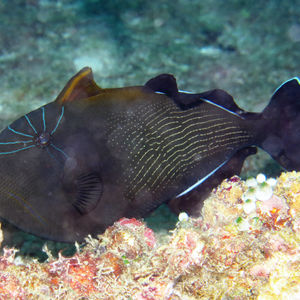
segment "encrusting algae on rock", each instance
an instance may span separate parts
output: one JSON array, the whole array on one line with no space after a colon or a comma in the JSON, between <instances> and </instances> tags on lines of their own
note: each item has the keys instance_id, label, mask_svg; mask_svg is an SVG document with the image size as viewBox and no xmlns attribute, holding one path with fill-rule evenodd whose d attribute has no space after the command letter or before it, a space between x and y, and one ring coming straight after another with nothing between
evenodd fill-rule
<instances>
[{"instance_id":1,"label":"encrusting algae on rock","mask_svg":"<svg viewBox=\"0 0 300 300\"><path fill-rule=\"evenodd\" d=\"M236 176L224 181L218 188L214 190L204 204L201 218L193 219L183 213L179 216L179 220L167 243L159 244L152 230L139 220L122 218L96 239L88 237L84 248L78 247L77 253L72 257L54 257L45 249L49 256L48 261L44 263L15 257L17 250L4 248L4 252L0 259L0 289L1 299L43 299L47 298L66 299L76 299L84 297L88 299L134 299L145 300L166 299L170 300L183 299L300 299L300 293L300 173L283 173L278 179L267 179L261 174L254 178L243 181Z\"/></svg>"}]
</instances>

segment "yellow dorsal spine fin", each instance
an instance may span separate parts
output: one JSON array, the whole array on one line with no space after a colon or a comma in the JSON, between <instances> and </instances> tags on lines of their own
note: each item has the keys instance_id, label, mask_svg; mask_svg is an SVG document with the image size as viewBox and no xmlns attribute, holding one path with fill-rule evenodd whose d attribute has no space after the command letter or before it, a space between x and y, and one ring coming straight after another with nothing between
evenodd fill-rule
<instances>
[{"instance_id":1,"label":"yellow dorsal spine fin","mask_svg":"<svg viewBox=\"0 0 300 300\"><path fill-rule=\"evenodd\" d=\"M98 95L102 90L94 81L92 69L88 67L84 67L86 68L81 69L78 73L71 78L55 100L56 101L61 104L74 101L81 99L87 98Z\"/></svg>"}]
</instances>

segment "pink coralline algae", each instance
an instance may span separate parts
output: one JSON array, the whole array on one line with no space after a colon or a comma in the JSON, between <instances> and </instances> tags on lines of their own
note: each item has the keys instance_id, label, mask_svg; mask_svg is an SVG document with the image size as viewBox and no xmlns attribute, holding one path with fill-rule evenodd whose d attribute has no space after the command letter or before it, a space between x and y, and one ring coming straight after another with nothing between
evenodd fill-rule
<instances>
[{"instance_id":1,"label":"pink coralline algae","mask_svg":"<svg viewBox=\"0 0 300 300\"><path fill-rule=\"evenodd\" d=\"M158 242L153 231L140 220L122 218L97 238L87 237L85 247L79 248L74 256L53 258L47 249L49 260L43 263L15 256L17 250L4 248L3 254L0 258L0 299L115 299L148 300L164 299L168 300L185 299L300 299L300 251L299 247L300 189L300 173L292 172L283 174L276 180L267 179L262 175L245 182L236 177L224 181L218 188L214 190L204 204L201 218L193 219L182 213L175 228L168 237L168 241L163 243Z\"/></svg>"}]
</instances>

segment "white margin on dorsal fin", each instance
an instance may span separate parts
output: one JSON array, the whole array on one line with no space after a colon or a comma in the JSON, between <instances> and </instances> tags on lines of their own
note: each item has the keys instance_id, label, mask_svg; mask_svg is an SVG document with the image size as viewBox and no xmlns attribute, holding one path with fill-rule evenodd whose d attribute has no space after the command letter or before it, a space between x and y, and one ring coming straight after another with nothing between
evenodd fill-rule
<instances>
[{"instance_id":1,"label":"white margin on dorsal fin","mask_svg":"<svg viewBox=\"0 0 300 300\"><path fill-rule=\"evenodd\" d=\"M244 119L241 115L223 107L223 106L217 104L210 100L204 98L200 98L201 100L205 102L213 105L230 113L242 119ZM181 90L178 91L180 92L189 94L193 94L195 93L187 91Z\"/></svg>"},{"instance_id":2,"label":"white margin on dorsal fin","mask_svg":"<svg viewBox=\"0 0 300 300\"><path fill-rule=\"evenodd\" d=\"M293 80L296 80L300 86L300 78L296 76L294 77L289 79L284 82L278 87L277 88L274 92L273 94L274 96L276 92L284 85L289 82Z\"/></svg>"}]
</instances>

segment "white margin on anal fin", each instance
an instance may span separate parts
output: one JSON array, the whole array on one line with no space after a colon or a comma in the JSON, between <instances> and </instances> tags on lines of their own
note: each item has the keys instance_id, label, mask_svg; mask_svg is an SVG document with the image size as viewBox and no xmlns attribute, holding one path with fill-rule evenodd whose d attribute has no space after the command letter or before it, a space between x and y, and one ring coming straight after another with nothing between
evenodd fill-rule
<instances>
[{"instance_id":1,"label":"white margin on anal fin","mask_svg":"<svg viewBox=\"0 0 300 300\"><path fill-rule=\"evenodd\" d=\"M194 184L184 191L175 197L178 198L188 193L194 189L201 184L207 179L211 176L223 166L230 160L227 160L225 161L212 171L204 177L200 179Z\"/></svg>"}]
</instances>

